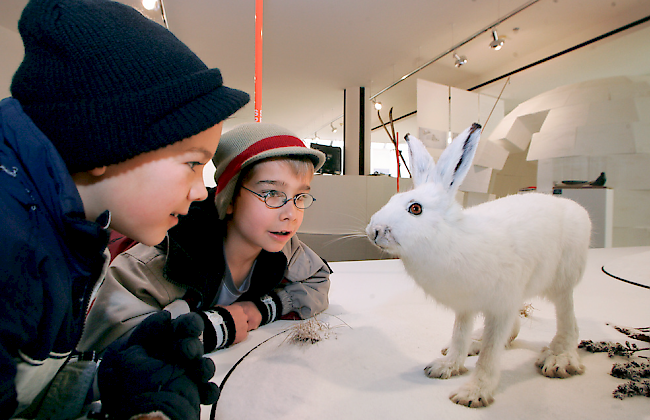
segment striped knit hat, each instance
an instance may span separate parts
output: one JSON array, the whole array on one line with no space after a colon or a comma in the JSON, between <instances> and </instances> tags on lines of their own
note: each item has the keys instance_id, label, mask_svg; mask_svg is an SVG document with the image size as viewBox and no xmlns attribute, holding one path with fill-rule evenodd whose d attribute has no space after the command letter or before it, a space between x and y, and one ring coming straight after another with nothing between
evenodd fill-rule
<instances>
[{"instance_id":1,"label":"striped knit hat","mask_svg":"<svg viewBox=\"0 0 650 420\"><path fill-rule=\"evenodd\" d=\"M263 123L249 123L240 125L222 135L215 155L212 160L216 168L215 179L217 184L216 205L220 219L225 219L228 206L232 201L239 176L242 170L251 165L264 159L275 157L307 157L312 160L315 170L319 169L325 161L325 156L322 152L306 147L303 142L288 130L276 125Z\"/></svg>"}]
</instances>

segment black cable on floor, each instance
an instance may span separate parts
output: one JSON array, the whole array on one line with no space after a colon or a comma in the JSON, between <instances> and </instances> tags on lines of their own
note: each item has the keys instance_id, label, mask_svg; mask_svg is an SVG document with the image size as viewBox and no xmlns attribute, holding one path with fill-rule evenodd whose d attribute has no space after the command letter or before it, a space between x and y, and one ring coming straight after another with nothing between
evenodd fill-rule
<instances>
[{"instance_id":1,"label":"black cable on floor","mask_svg":"<svg viewBox=\"0 0 650 420\"><path fill-rule=\"evenodd\" d=\"M226 382L236 367L252 352L263 344L280 335L288 331L290 329L286 329L268 338L257 345L250 350L237 361L230 369L222 381L220 385L220 391L222 392ZM212 405L210 416L210 420L215 420L217 404L219 400Z\"/></svg>"}]
</instances>

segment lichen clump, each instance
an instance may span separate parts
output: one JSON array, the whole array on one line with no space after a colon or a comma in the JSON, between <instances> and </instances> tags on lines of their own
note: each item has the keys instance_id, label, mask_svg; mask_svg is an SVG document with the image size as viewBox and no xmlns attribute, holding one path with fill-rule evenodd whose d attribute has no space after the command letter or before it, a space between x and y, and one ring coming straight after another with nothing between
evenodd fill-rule
<instances>
[{"instance_id":1,"label":"lichen clump","mask_svg":"<svg viewBox=\"0 0 650 420\"><path fill-rule=\"evenodd\" d=\"M285 341L293 344L302 345L315 344L330 337L332 333L330 325L317 319L314 317L300 323L289 329L289 333Z\"/></svg>"}]
</instances>

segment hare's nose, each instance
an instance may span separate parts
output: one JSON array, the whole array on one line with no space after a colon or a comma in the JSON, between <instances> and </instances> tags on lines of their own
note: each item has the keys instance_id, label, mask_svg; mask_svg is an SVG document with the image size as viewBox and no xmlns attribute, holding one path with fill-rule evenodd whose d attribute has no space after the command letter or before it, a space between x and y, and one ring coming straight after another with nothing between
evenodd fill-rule
<instances>
[{"instance_id":1,"label":"hare's nose","mask_svg":"<svg viewBox=\"0 0 650 420\"><path fill-rule=\"evenodd\" d=\"M371 230L371 236L372 240L376 242L376 241L379 237L384 235L389 232L389 228L385 226L381 225L377 226L373 226Z\"/></svg>"}]
</instances>

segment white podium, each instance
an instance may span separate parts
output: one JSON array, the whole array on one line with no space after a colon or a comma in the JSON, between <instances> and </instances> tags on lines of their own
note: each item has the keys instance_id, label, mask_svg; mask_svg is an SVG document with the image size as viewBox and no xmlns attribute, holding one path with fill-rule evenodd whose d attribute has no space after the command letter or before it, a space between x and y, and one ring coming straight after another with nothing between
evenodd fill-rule
<instances>
[{"instance_id":1,"label":"white podium","mask_svg":"<svg viewBox=\"0 0 650 420\"><path fill-rule=\"evenodd\" d=\"M562 186L560 187L554 187L554 193L575 201L582 205L588 212L591 218L592 224L591 248L607 248L612 247L614 193L612 189L601 187L572 187Z\"/></svg>"}]
</instances>

